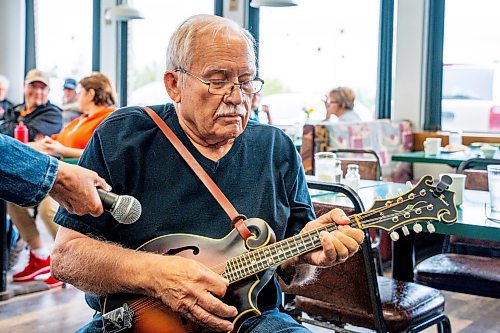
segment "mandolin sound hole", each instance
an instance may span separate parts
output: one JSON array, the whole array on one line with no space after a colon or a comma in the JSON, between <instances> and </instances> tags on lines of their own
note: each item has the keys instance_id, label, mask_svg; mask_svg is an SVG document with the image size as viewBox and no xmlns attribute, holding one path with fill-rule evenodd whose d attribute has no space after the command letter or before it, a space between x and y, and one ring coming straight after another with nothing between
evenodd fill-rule
<instances>
[{"instance_id":1,"label":"mandolin sound hole","mask_svg":"<svg viewBox=\"0 0 500 333\"><path fill-rule=\"evenodd\" d=\"M163 254L168 255L176 255L182 252L187 251L191 251L193 255L197 255L201 252L200 251L199 247L193 246L186 246L184 247L169 249L168 251Z\"/></svg>"}]
</instances>

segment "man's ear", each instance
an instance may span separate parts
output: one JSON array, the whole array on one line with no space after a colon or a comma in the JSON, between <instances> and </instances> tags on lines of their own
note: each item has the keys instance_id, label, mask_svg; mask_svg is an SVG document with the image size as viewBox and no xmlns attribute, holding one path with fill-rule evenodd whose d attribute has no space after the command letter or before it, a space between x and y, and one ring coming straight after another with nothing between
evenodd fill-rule
<instances>
[{"instance_id":1,"label":"man's ear","mask_svg":"<svg viewBox=\"0 0 500 333\"><path fill-rule=\"evenodd\" d=\"M164 77L163 78L165 87L170 97L174 102L179 103L181 100L179 83L178 78L179 78L178 74L170 70L169 70L164 73Z\"/></svg>"}]
</instances>

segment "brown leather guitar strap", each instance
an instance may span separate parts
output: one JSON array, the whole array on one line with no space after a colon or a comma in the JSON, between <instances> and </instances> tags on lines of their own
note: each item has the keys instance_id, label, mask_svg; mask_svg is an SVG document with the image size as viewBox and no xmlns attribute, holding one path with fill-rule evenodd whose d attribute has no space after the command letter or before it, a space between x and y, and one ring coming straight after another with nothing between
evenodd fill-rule
<instances>
[{"instance_id":1,"label":"brown leather guitar strap","mask_svg":"<svg viewBox=\"0 0 500 333\"><path fill-rule=\"evenodd\" d=\"M252 235L250 231L243 222L247 218L243 215L239 214L234 207L211 178L168 126L155 111L145 105L143 108L164 134L183 158L196 174L209 191L221 206L229 217L233 226L237 229L241 237L245 240Z\"/></svg>"}]
</instances>

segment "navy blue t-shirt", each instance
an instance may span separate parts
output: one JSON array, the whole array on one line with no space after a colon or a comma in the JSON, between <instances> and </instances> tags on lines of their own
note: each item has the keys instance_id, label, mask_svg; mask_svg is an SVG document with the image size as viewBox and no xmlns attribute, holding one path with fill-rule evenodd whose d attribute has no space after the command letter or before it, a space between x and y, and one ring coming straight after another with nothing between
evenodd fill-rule
<instances>
[{"instance_id":1,"label":"navy blue t-shirt","mask_svg":"<svg viewBox=\"0 0 500 333\"><path fill-rule=\"evenodd\" d=\"M175 233L189 233L214 238L222 238L230 232L231 226L228 216L148 115L140 107L127 107L114 112L98 127L80 159L80 165L95 171L111 185L114 193L132 195L142 203L142 215L136 223L127 225L117 223L108 212L97 218L87 215L80 217L60 209L55 218L56 223L81 233L119 243L128 248L136 248L155 237ZM315 218L300 158L292 141L279 128L250 122L225 156L216 162L204 157L192 144L180 126L173 104L152 107L168 125L223 192L239 213L249 217L258 217L264 219L274 231L278 240L297 234L307 222Z\"/></svg>"}]
</instances>

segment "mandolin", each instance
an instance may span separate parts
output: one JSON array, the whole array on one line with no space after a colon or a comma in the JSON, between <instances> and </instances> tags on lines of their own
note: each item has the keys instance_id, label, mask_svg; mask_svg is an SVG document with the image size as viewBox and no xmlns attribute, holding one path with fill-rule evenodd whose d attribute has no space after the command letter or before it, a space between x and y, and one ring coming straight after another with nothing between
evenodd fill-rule
<instances>
[{"instance_id":1,"label":"mandolin","mask_svg":"<svg viewBox=\"0 0 500 333\"><path fill-rule=\"evenodd\" d=\"M244 222L253 234L245 242L234 228L225 238L217 239L188 234L171 234L158 237L140 246L137 250L167 255L177 255L199 261L231 282L223 299L226 304L234 305L238 310L238 315L232 319L234 326L234 332L238 332L243 322L249 318L260 315L257 303L260 291L271 281L277 266L292 258L313 250L321 246L319 234L324 230L331 232L338 227L332 224L276 242L274 232L264 220L257 218L249 218ZM455 222L458 216L454 202L454 192L447 189L452 179L434 186L432 176L424 176L412 189L395 198L376 200L368 211L349 216L351 227L362 229L378 228L390 233L393 240L397 234L396 229L403 228L403 233L408 234L407 225L412 224L415 232L423 231L418 221L426 221L428 231L433 233L434 227L429 221ZM127 294L111 294L101 299L105 332L110 333L120 332L145 333L186 333L204 331L201 327L173 312L158 299L139 295Z\"/></svg>"}]
</instances>

